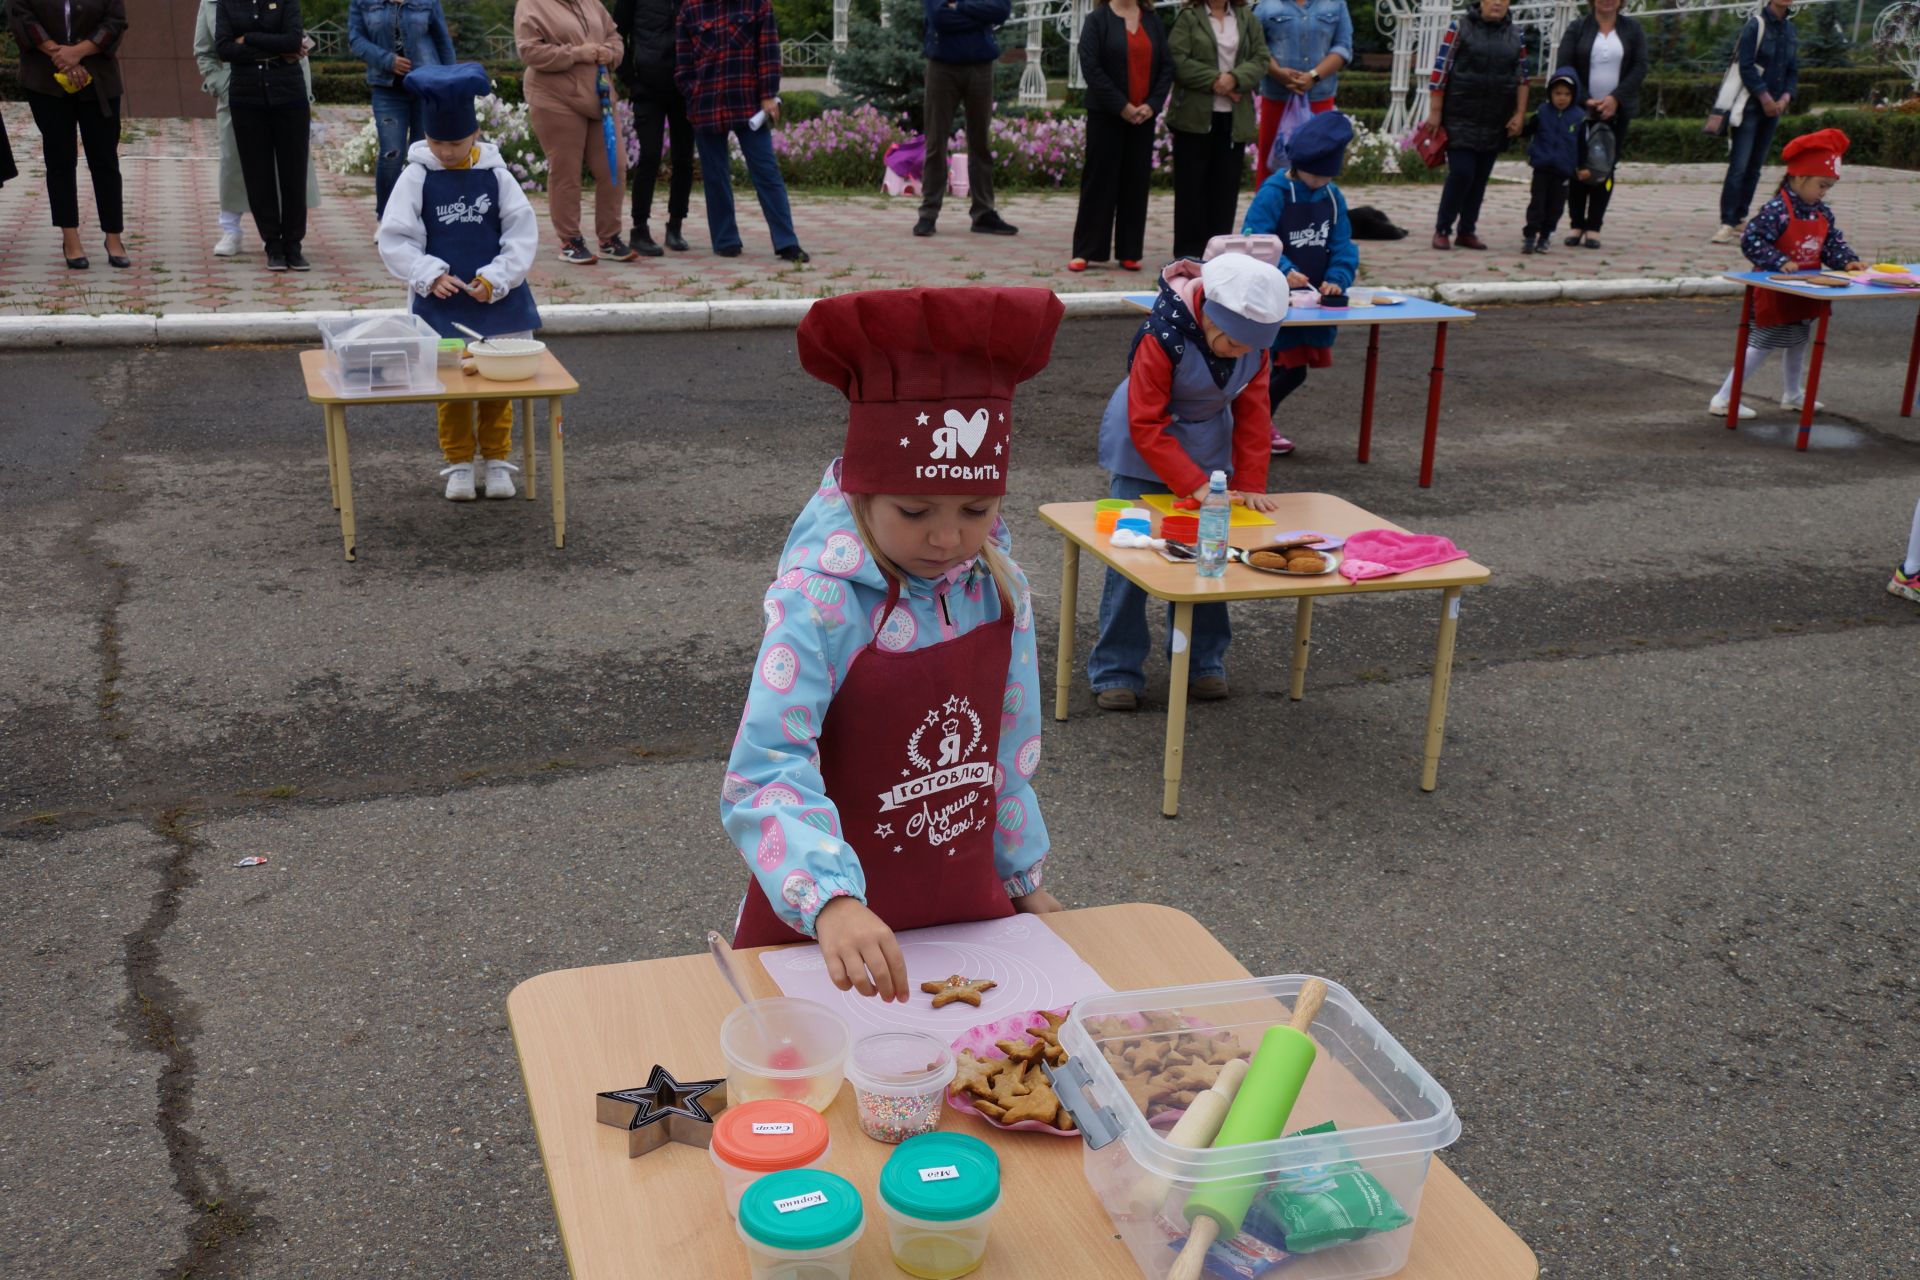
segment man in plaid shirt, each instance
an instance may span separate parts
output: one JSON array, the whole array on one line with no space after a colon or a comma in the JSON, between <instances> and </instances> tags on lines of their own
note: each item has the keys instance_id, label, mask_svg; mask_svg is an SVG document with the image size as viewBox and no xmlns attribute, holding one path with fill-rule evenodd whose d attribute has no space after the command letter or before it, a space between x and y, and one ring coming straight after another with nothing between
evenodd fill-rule
<instances>
[{"instance_id":1,"label":"man in plaid shirt","mask_svg":"<svg viewBox=\"0 0 1920 1280\"><path fill-rule=\"evenodd\" d=\"M770 139L770 127L779 123L781 62L778 27L769 0L687 0L680 11L676 28L675 80L686 102L700 158L710 239L716 254L737 257L743 246L735 218L728 141L729 135L736 136L779 258L802 264L811 258L800 246L793 227L789 201Z\"/></svg>"}]
</instances>

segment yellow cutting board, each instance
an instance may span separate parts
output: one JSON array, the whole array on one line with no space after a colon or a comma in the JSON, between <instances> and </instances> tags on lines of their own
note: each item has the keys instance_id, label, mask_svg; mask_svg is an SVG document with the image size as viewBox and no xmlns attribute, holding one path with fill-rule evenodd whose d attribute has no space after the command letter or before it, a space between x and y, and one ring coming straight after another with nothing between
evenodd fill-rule
<instances>
[{"instance_id":1,"label":"yellow cutting board","mask_svg":"<svg viewBox=\"0 0 1920 1280\"><path fill-rule=\"evenodd\" d=\"M1169 514L1182 515L1198 515L1198 510L1177 510L1173 505L1177 499L1173 494L1150 494L1140 497L1139 502L1164 516ZM1234 505L1231 510L1231 527L1260 526L1271 526L1274 522L1270 517L1252 510L1243 505Z\"/></svg>"}]
</instances>

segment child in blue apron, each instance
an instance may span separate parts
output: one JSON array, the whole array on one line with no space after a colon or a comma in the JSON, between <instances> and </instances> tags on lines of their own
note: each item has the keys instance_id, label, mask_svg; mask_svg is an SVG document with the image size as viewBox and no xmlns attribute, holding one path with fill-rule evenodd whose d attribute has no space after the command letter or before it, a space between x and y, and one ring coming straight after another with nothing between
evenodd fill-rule
<instances>
[{"instance_id":1,"label":"child in blue apron","mask_svg":"<svg viewBox=\"0 0 1920 1280\"><path fill-rule=\"evenodd\" d=\"M851 402L843 456L831 463L787 538L778 576L762 601L767 624L723 786L720 816L752 873L733 939L736 948L816 939L837 988L904 1002L915 990L893 934L902 930L1061 909L1040 882L1050 842L1031 783L1040 758L1041 689L1029 586L1010 558L1000 507L1011 459L1012 391L1046 365L1064 306L1048 290L983 288L870 291L815 302L796 332L801 364Z\"/></svg>"},{"instance_id":2,"label":"child in blue apron","mask_svg":"<svg viewBox=\"0 0 1920 1280\"><path fill-rule=\"evenodd\" d=\"M1268 178L1249 207L1242 233L1280 235L1285 253L1279 265L1292 289L1313 288L1324 296L1344 294L1356 277L1360 254L1351 233L1345 198L1332 180L1340 173L1353 130L1349 117L1331 110L1302 123L1288 144L1291 168ZM1329 368L1336 331L1332 326L1281 329L1272 345L1268 392L1270 413L1305 381L1309 368ZM1274 425L1269 446L1273 455L1289 455L1296 445Z\"/></svg>"},{"instance_id":3,"label":"child in blue apron","mask_svg":"<svg viewBox=\"0 0 1920 1280\"><path fill-rule=\"evenodd\" d=\"M526 277L539 244L535 212L493 143L479 143L474 98L491 93L490 81L479 63L418 67L402 83L422 102L426 140L413 145L380 222L375 243L388 270L409 285L411 308L443 337L463 337L456 322L491 338L528 338L541 323ZM485 497L510 499L515 493L510 456L512 417L511 400L443 402L437 406L447 499L464 502L476 498L476 435Z\"/></svg>"},{"instance_id":4,"label":"child in blue apron","mask_svg":"<svg viewBox=\"0 0 1920 1280\"><path fill-rule=\"evenodd\" d=\"M1242 253L1224 253L1203 264L1182 258L1164 268L1154 307L1134 337L1125 377L1112 393L1099 427L1098 462L1111 473L1110 497L1133 500L1150 493L1172 493L1196 502L1204 497L1212 470L1226 471L1236 500L1260 512L1274 509L1275 499L1265 493L1269 463L1268 350L1288 309L1287 281L1275 267ZM1099 605L1100 636L1089 657L1089 678L1101 710L1135 711L1145 683L1144 665L1152 647L1146 617L1147 593L1110 568ZM1232 635L1224 603L1193 608L1189 694L1204 701L1228 697L1224 660ZM1188 639L1173 635L1169 603L1169 644Z\"/></svg>"}]
</instances>

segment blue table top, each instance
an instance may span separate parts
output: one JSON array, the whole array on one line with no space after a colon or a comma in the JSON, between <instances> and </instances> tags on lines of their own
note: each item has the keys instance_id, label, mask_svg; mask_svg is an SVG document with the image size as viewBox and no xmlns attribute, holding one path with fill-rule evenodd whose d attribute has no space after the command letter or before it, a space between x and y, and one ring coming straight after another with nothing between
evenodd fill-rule
<instances>
[{"instance_id":1,"label":"blue table top","mask_svg":"<svg viewBox=\"0 0 1920 1280\"><path fill-rule=\"evenodd\" d=\"M1920 298L1920 291L1879 287L1857 284L1842 288L1791 285L1775 281L1770 277L1786 272L1727 272L1724 278L1740 283L1787 295L1824 301L1834 301L1873 298L1877 299ZM1910 270L1920 273L1920 264L1907 264Z\"/></svg>"},{"instance_id":2,"label":"blue table top","mask_svg":"<svg viewBox=\"0 0 1920 1280\"><path fill-rule=\"evenodd\" d=\"M1474 312L1401 294L1405 300L1397 305L1326 310L1311 308L1291 310L1281 327L1338 326L1419 323L1432 323L1474 319ZM1150 310L1157 295L1150 293L1126 294L1128 302L1143 311Z\"/></svg>"}]
</instances>

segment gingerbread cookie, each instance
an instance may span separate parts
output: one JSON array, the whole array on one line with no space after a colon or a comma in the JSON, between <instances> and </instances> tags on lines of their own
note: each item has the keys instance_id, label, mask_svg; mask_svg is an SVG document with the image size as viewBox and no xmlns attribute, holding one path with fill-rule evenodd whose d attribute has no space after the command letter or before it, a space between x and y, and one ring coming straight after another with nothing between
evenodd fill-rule
<instances>
[{"instance_id":1,"label":"gingerbread cookie","mask_svg":"<svg viewBox=\"0 0 1920 1280\"><path fill-rule=\"evenodd\" d=\"M969 978L955 974L942 981L929 981L921 983L921 990L934 996L932 1007L938 1010L953 1002L963 1002L977 1008L981 1005L981 998L983 993L996 987L996 983L990 980Z\"/></svg>"},{"instance_id":2,"label":"gingerbread cookie","mask_svg":"<svg viewBox=\"0 0 1920 1280\"><path fill-rule=\"evenodd\" d=\"M1043 1024L1026 1029L1023 1037L997 1040L994 1047L1006 1057L981 1059L968 1050L960 1051L957 1074L951 1088L954 1094L965 1094L974 1109L998 1124L1011 1125L1034 1119L1061 1131L1076 1129L1069 1113L1062 1107L1041 1066L1042 1062L1057 1065L1066 1061L1068 1055L1058 1041L1058 1030L1066 1020L1062 1014L1042 1013ZM926 984L929 988L946 984Z\"/></svg>"}]
</instances>

